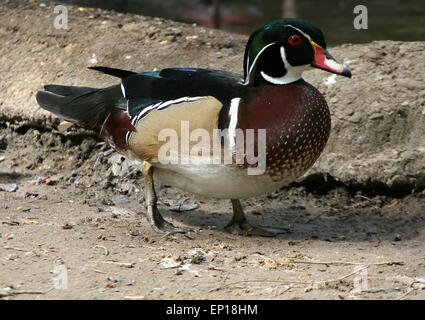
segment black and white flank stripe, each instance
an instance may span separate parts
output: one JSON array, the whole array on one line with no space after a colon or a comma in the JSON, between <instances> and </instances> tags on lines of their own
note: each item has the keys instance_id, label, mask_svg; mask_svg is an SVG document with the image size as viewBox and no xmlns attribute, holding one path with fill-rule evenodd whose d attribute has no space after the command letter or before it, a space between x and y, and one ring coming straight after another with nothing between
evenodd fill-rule
<instances>
[{"instance_id":1,"label":"black and white flank stripe","mask_svg":"<svg viewBox=\"0 0 425 320\"><path fill-rule=\"evenodd\" d=\"M189 102L193 102L202 99L206 98L205 96L191 97L186 96L188 97L183 97L173 100L162 101L154 104L149 105L145 107L136 114L131 120L133 127L137 128L139 121L143 119L150 111L155 109L158 110L164 110L171 106ZM130 139L135 132L134 131L130 131L126 133L126 143L128 144L129 139Z\"/></svg>"}]
</instances>

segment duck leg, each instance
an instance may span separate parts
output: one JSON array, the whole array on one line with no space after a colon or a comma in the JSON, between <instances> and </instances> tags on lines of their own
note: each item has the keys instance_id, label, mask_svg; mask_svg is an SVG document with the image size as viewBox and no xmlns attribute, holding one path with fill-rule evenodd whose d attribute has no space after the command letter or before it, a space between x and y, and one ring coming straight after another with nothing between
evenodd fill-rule
<instances>
[{"instance_id":1,"label":"duck leg","mask_svg":"<svg viewBox=\"0 0 425 320\"><path fill-rule=\"evenodd\" d=\"M157 198L154 186L153 175L154 168L151 164L146 161L143 162L144 183L145 199L147 210L147 218L151 226L155 232L172 234L177 233L186 233L192 231L191 229L181 228L176 227L172 224L164 219L161 214L157 207Z\"/></svg>"},{"instance_id":2,"label":"duck leg","mask_svg":"<svg viewBox=\"0 0 425 320\"><path fill-rule=\"evenodd\" d=\"M228 225L226 225L225 230L233 233L237 233L243 235L254 235L268 237L273 237L279 234L282 234L290 232L286 229L279 229L267 227L263 227L255 226L249 223L246 218L244 212L238 199L231 199L233 210L233 215L232 219Z\"/></svg>"}]
</instances>

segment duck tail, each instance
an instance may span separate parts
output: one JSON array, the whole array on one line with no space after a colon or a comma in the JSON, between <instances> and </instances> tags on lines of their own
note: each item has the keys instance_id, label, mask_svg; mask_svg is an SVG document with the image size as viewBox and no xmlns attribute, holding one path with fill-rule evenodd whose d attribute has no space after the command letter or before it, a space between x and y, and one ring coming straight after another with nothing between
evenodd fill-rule
<instances>
[{"instance_id":1,"label":"duck tail","mask_svg":"<svg viewBox=\"0 0 425 320\"><path fill-rule=\"evenodd\" d=\"M36 99L40 107L67 121L78 124L86 128L91 129L101 128L105 120L110 114L127 107L121 90L120 85L116 85L101 89L85 87L54 85L46 85L43 90L37 92Z\"/></svg>"}]
</instances>

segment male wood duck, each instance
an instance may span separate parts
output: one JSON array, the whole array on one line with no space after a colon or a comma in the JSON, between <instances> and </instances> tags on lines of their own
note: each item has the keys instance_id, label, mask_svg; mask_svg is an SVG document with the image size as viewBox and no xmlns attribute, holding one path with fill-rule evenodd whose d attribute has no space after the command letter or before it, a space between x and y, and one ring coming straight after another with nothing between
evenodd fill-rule
<instances>
[{"instance_id":1,"label":"male wood duck","mask_svg":"<svg viewBox=\"0 0 425 320\"><path fill-rule=\"evenodd\" d=\"M121 78L121 84L99 89L94 88L47 85L37 93L37 101L41 107L70 122L96 130L116 151L142 162L144 175L144 189L148 220L155 231L166 233L186 232L190 229L176 227L164 219L158 209L154 185L154 180L203 196L232 199L233 217L225 229L243 234L270 236L286 232L282 229L255 226L247 222L239 199L269 193L286 185L302 175L312 166L323 150L329 137L331 122L328 106L322 94L314 87L302 79L302 72L313 68L317 68L347 77L352 77L350 71L334 59L326 49L326 44L321 30L311 23L298 19L280 19L262 26L251 35L246 46L244 58L244 75L214 70L186 68L172 68L159 71L138 73L105 67L91 67L96 70ZM230 155L230 161L215 161L217 154L210 141L215 141L219 148L218 156ZM177 148L169 148L173 138L177 139ZM199 142L205 133L209 135L210 140ZM249 153L249 144L255 145ZM190 134L182 130L185 125Z\"/></svg>"}]
</instances>

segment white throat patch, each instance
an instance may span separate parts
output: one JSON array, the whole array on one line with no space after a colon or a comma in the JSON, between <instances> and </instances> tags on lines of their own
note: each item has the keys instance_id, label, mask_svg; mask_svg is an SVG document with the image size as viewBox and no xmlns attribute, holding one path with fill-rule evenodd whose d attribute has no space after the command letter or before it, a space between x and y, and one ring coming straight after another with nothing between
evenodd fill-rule
<instances>
[{"instance_id":1,"label":"white throat patch","mask_svg":"<svg viewBox=\"0 0 425 320\"><path fill-rule=\"evenodd\" d=\"M288 84L297 81L302 78L302 72L310 69L310 65L296 66L291 66L289 62L287 61L284 47L282 46L280 49L281 57L287 72L284 76L280 77L273 77L269 75L268 75L262 71L261 72L262 77L267 81L271 83L279 85Z\"/></svg>"}]
</instances>

